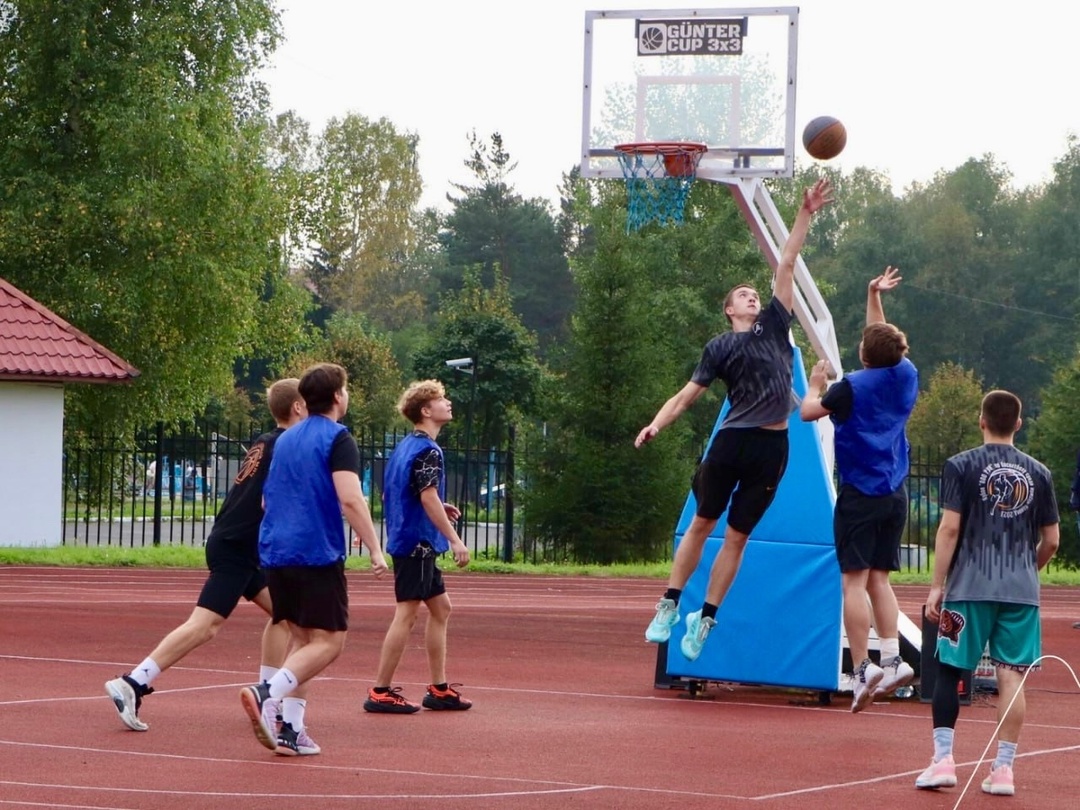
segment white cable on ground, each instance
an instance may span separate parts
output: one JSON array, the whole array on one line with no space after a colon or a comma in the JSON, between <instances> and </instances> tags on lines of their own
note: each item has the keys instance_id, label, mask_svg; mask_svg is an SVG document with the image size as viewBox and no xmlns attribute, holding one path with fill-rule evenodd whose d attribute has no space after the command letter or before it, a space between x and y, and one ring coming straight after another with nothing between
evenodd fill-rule
<instances>
[{"instance_id":1,"label":"white cable on ground","mask_svg":"<svg viewBox=\"0 0 1080 810\"><path fill-rule=\"evenodd\" d=\"M978 774L980 767L986 759L987 754L994 742L996 741L1002 725L1018 696L1022 693L1028 676L1041 661L1048 660L1056 660L1063 664L1072 676L1079 690L1080 688L1080 679L1067 661L1055 655L1042 655L1030 666L1024 674L1020 684L1002 715L987 744L979 760L975 765L972 773L955 803L953 810L958 809L972 782Z\"/></svg>"}]
</instances>

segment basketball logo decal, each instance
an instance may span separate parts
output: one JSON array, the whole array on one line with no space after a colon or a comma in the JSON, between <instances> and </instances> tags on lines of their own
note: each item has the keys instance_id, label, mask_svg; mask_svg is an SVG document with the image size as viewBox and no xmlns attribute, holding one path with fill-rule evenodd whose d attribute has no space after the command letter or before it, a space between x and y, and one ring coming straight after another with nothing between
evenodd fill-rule
<instances>
[{"instance_id":1,"label":"basketball logo decal","mask_svg":"<svg viewBox=\"0 0 1080 810\"><path fill-rule=\"evenodd\" d=\"M940 616L939 625L939 637L946 639L955 647L959 642L959 636L963 629L965 624L965 619L960 613L950 610L943 610Z\"/></svg>"},{"instance_id":2,"label":"basketball logo decal","mask_svg":"<svg viewBox=\"0 0 1080 810\"><path fill-rule=\"evenodd\" d=\"M665 34L662 26L648 26L641 29L639 37L639 48L640 52L665 52Z\"/></svg>"},{"instance_id":3,"label":"basketball logo decal","mask_svg":"<svg viewBox=\"0 0 1080 810\"><path fill-rule=\"evenodd\" d=\"M988 505L991 517L1013 518L1023 514L1030 508L1034 498L1034 488L1033 481L1028 471L1019 465L1003 462L996 462L989 465L982 471L979 481L981 500Z\"/></svg>"}]
</instances>

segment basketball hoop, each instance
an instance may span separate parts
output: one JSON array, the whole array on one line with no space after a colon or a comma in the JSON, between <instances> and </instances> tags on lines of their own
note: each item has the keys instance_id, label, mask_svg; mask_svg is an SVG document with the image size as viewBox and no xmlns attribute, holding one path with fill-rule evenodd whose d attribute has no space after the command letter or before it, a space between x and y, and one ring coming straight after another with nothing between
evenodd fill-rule
<instances>
[{"instance_id":1,"label":"basketball hoop","mask_svg":"<svg viewBox=\"0 0 1080 810\"><path fill-rule=\"evenodd\" d=\"M628 204L627 231L637 230L653 220L662 224L682 223L685 204L696 175L699 161L708 148L706 144L690 142L643 142L615 145L615 149L627 184Z\"/></svg>"}]
</instances>

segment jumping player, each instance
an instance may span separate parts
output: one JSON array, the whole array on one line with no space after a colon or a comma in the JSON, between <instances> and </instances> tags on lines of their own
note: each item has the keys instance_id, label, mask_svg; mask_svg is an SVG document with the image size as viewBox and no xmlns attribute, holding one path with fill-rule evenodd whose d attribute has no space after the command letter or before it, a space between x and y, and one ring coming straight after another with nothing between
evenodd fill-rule
<instances>
[{"instance_id":1,"label":"jumping player","mask_svg":"<svg viewBox=\"0 0 1080 810\"><path fill-rule=\"evenodd\" d=\"M786 466L788 454L787 420L796 405L792 390L793 354L789 333L793 305L794 267L814 214L832 200L832 188L825 178L807 190L775 271L773 298L763 311L757 291L745 284L734 287L724 299L724 314L733 329L710 340L689 382L665 403L634 441L637 448L654 439L661 429L672 423L702 395L715 378L725 382L730 408L696 472L693 487L698 509L674 556L667 589L657 605L656 614L645 633L647 642L665 642L678 618L678 603L685 584L699 563L704 543L731 501L724 541L711 570L705 602L701 609L686 616L687 631L680 649L689 660L697 659L715 622L716 613L739 569L748 537L770 504Z\"/></svg>"}]
</instances>

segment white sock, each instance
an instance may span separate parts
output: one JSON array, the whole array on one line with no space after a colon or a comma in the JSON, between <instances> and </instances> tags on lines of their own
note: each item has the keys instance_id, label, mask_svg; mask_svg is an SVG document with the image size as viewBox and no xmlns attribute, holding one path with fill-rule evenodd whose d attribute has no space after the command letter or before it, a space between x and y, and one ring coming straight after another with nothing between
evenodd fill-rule
<instances>
[{"instance_id":1,"label":"white sock","mask_svg":"<svg viewBox=\"0 0 1080 810\"><path fill-rule=\"evenodd\" d=\"M283 723L288 723L298 733L304 729L304 716L306 705L306 699L286 697L283 701L282 706L282 719Z\"/></svg>"},{"instance_id":2,"label":"white sock","mask_svg":"<svg viewBox=\"0 0 1080 810\"><path fill-rule=\"evenodd\" d=\"M1018 743L1014 742L1010 742L999 740L997 756L993 764L994 769L1007 765L1007 766L1012 767L1015 757Z\"/></svg>"},{"instance_id":3,"label":"white sock","mask_svg":"<svg viewBox=\"0 0 1080 810\"><path fill-rule=\"evenodd\" d=\"M268 683L278 671L277 667L262 665L261 664L259 672L259 678L260 682Z\"/></svg>"},{"instance_id":4,"label":"white sock","mask_svg":"<svg viewBox=\"0 0 1080 810\"><path fill-rule=\"evenodd\" d=\"M295 690L299 685L298 680L294 674L288 669L283 667L276 672L272 678L268 681L270 697L277 699L283 698Z\"/></svg>"},{"instance_id":5,"label":"white sock","mask_svg":"<svg viewBox=\"0 0 1080 810\"><path fill-rule=\"evenodd\" d=\"M952 754L954 735L954 729L946 727L933 728L934 754L934 761L939 761L943 758Z\"/></svg>"},{"instance_id":6,"label":"white sock","mask_svg":"<svg viewBox=\"0 0 1080 810\"><path fill-rule=\"evenodd\" d=\"M131 671L129 676L138 683L144 686L148 686L160 675L162 670L152 658L147 657L144 661Z\"/></svg>"},{"instance_id":7,"label":"white sock","mask_svg":"<svg viewBox=\"0 0 1080 810\"><path fill-rule=\"evenodd\" d=\"M880 659L883 665L887 662L892 660L900 655L900 647L898 638L880 638Z\"/></svg>"}]
</instances>

